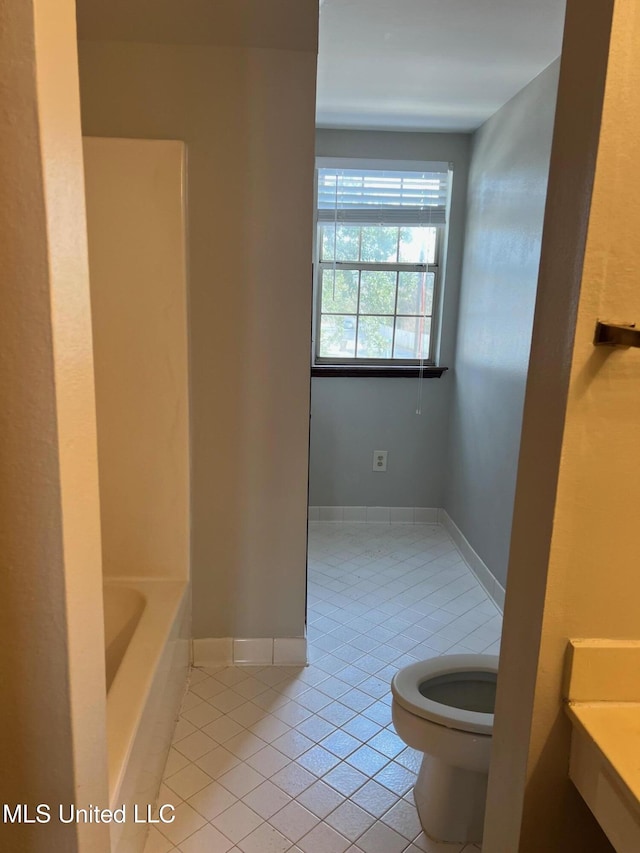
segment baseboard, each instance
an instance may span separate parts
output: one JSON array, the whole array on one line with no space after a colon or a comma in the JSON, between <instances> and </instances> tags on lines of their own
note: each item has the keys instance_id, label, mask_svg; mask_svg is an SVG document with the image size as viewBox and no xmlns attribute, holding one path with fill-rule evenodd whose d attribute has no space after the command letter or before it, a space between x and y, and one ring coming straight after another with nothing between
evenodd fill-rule
<instances>
[{"instance_id":1,"label":"baseboard","mask_svg":"<svg viewBox=\"0 0 640 853\"><path fill-rule=\"evenodd\" d=\"M395 507L337 506L309 506L309 521L326 521L330 522L412 524L418 523L437 524L439 510L435 508L415 507Z\"/></svg>"},{"instance_id":2,"label":"baseboard","mask_svg":"<svg viewBox=\"0 0 640 853\"><path fill-rule=\"evenodd\" d=\"M476 576L483 587L502 613L504 609L505 590L470 544L462 532L444 509L440 509L438 514L440 523L448 532L461 553L465 561Z\"/></svg>"},{"instance_id":3,"label":"baseboard","mask_svg":"<svg viewBox=\"0 0 640 853\"><path fill-rule=\"evenodd\" d=\"M201 638L193 640L192 651L192 661L194 666L264 666L268 665L287 666L307 666L307 638Z\"/></svg>"}]
</instances>

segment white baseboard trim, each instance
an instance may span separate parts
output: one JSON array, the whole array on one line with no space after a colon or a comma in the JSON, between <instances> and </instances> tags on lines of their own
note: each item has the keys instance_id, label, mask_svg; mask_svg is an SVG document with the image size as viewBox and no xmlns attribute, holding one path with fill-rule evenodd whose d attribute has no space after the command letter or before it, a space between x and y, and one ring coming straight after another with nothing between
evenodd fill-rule
<instances>
[{"instance_id":1,"label":"white baseboard trim","mask_svg":"<svg viewBox=\"0 0 640 853\"><path fill-rule=\"evenodd\" d=\"M308 662L307 657L307 638L201 638L192 640L192 662L194 666L264 666L268 665L287 666L306 666Z\"/></svg>"},{"instance_id":2,"label":"white baseboard trim","mask_svg":"<svg viewBox=\"0 0 640 853\"><path fill-rule=\"evenodd\" d=\"M309 506L308 515L309 521L348 522L353 523L393 523L412 524L417 523L438 524L438 508L412 507L395 507L337 506Z\"/></svg>"},{"instance_id":3,"label":"white baseboard trim","mask_svg":"<svg viewBox=\"0 0 640 853\"><path fill-rule=\"evenodd\" d=\"M462 532L444 509L439 509L439 521L448 532L461 553L465 561L476 576L483 587L502 613L504 610L505 590L470 544Z\"/></svg>"}]
</instances>

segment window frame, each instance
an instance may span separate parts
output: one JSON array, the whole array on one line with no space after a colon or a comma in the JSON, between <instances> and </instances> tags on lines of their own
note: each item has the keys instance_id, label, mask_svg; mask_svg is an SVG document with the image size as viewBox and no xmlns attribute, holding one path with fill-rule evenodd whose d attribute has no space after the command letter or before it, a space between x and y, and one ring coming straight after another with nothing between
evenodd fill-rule
<instances>
[{"instance_id":1,"label":"window frame","mask_svg":"<svg viewBox=\"0 0 640 853\"><path fill-rule=\"evenodd\" d=\"M319 169L326 168L362 169L383 171L394 170L412 172L431 171L434 164L413 162L370 161L359 159L318 158L316 163L315 182L313 257L313 306L312 329L312 376L427 376L439 377L447 368L436 365L440 346L441 304L443 288L443 258L447 241L448 224L434 223L422 223L426 227L436 228L436 235L433 262L425 264L394 262L338 261L321 259L321 228L331 224L330 220L321 221L318 215L317 191ZM394 318L394 330L391 348L393 354L397 318L422 316L397 314L399 272L422 272L434 275L433 298L430 316L429 353L424 359L392 358L368 358L328 356L320 356L320 332L322 316L322 272L337 270L357 270L360 274L366 270L393 272L396 276L396 297L393 314L381 315ZM451 164L449 169L447 214L449 213L451 193ZM357 329L361 316L358 305L354 316L356 323L355 335L357 343ZM391 227L405 227L391 222ZM358 291L359 296L361 284L359 274ZM337 312L342 315L350 312Z\"/></svg>"}]
</instances>

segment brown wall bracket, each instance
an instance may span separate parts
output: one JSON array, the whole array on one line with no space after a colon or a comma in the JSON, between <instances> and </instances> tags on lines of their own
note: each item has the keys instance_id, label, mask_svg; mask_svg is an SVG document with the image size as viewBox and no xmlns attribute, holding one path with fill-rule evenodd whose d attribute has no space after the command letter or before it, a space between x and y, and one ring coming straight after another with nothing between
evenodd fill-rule
<instances>
[{"instance_id":1,"label":"brown wall bracket","mask_svg":"<svg viewBox=\"0 0 640 853\"><path fill-rule=\"evenodd\" d=\"M640 347L640 329L636 329L634 324L614 324L597 321L595 330L594 341L594 346Z\"/></svg>"}]
</instances>

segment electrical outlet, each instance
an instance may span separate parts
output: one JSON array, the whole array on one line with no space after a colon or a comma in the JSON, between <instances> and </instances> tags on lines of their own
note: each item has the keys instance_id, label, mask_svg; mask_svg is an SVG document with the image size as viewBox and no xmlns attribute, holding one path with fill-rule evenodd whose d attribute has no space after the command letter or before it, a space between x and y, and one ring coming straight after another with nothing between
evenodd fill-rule
<instances>
[{"instance_id":1,"label":"electrical outlet","mask_svg":"<svg viewBox=\"0 0 640 853\"><path fill-rule=\"evenodd\" d=\"M387 471L387 450L376 450L373 454L373 471L383 472Z\"/></svg>"}]
</instances>

